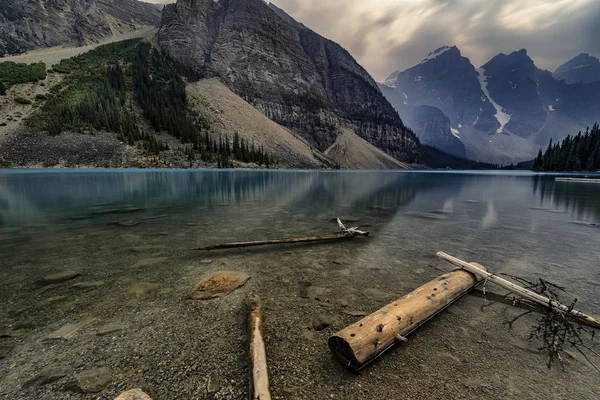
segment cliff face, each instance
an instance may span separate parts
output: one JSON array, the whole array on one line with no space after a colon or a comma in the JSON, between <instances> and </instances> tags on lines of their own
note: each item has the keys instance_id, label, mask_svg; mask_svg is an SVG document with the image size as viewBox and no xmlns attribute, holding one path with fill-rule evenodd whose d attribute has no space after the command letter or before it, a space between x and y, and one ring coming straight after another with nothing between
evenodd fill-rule
<instances>
[{"instance_id":1,"label":"cliff face","mask_svg":"<svg viewBox=\"0 0 600 400\"><path fill-rule=\"evenodd\" d=\"M160 47L178 63L202 77L218 77L231 89L273 120L302 134L317 148L324 150L334 143L339 132L345 127L351 129L365 139L398 159L411 161L417 158L418 142L413 134L405 127L397 113L381 93L375 81L341 46L320 36L294 20L281 10L260 0L180 0L163 8L162 22L157 37Z\"/></svg>"},{"instance_id":2,"label":"cliff face","mask_svg":"<svg viewBox=\"0 0 600 400\"><path fill-rule=\"evenodd\" d=\"M160 20L160 11L150 5L133 0L0 0L0 55L16 54L26 51L44 47L51 47L61 45L82 45L97 42L117 31L124 29L131 29L135 25L158 25Z\"/></svg>"}]
</instances>

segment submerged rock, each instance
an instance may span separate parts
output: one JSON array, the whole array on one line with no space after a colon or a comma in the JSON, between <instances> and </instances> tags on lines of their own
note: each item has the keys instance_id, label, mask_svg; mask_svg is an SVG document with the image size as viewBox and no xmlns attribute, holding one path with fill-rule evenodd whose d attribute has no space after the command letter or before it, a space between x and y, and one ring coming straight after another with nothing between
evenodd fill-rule
<instances>
[{"instance_id":1,"label":"submerged rock","mask_svg":"<svg viewBox=\"0 0 600 400\"><path fill-rule=\"evenodd\" d=\"M51 305L68 299L67 298L66 296L53 296L55 297L48 298L38 302L38 306L42 306L40 307Z\"/></svg>"},{"instance_id":2,"label":"submerged rock","mask_svg":"<svg viewBox=\"0 0 600 400\"><path fill-rule=\"evenodd\" d=\"M128 243L133 243L137 242L141 240L141 237L136 235L130 234L124 234L119 237L124 241Z\"/></svg>"},{"instance_id":3,"label":"submerged rock","mask_svg":"<svg viewBox=\"0 0 600 400\"><path fill-rule=\"evenodd\" d=\"M42 278L41 283L43 285L49 285L71 280L82 274L79 271L71 270L61 272L45 276Z\"/></svg>"},{"instance_id":4,"label":"submerged rock","mask_svg":"<svg viewBox=\"0 0 600 400\"><path fill-rule=\"evenodd\" d=\"M331 324L330 320L322 314L317 314L319 315L314 316L312 320L312 326L315 331L321 331L330 326Z\"/></svg>"},{"instance_id":5,"label":"submerged rock","mask_svg":"<svg viewBox=\"0 0 600 400\"><path fill-rule=\"evenodd\" d=\"M148 258L140 260L133 265L134 268L145 267L150 267L158 265L163 263L167 261L169 259L166 257L158 257L154 258Z\"/></svg>"},{"instance_id":6,"label":"submerged rock","mask_svg":"<svg viewBox=\"0 0 600 400\"><path fill-rule=\"evenodd\" d=\"M119 222L116 224L122 227L132 227L136 226L140 224L140 222L134 221L121 221L123 222Z\"/></svg>"},{"instance_id":7,"label":"submerged rock","mask_svg":"<svg viewBox=\"0 0 600 400\"><path fill-rule=\"evenodd\" d=\"M238 288L246 284L246 283L251 277L245 273L241 272L218 271L202 279L190 293L190 298L196 300L206 300L226 296Z\"/></svg>"},{"instance_id":8,"label":"submerged rock","mask_svg":"<svg viewBox=\"0 0 600 400\"><path fill-rule=\"evenodd\" d=\"M46 340L69 340L73 338L79 330L91 325L98 320L95 318L89 318L78 323L72 324L68 324L53 332L47 336Z\"/></svg>"},{"instance_id":9,"label":"submerged rock","mask_svg":"<svg viewBox=\"0 0 600 400\"><path fill-rule=\"evenodd\" d=\"M59 369L52 368L52 369L45 370L39 373L35 376L27 381L21 386L24 388L29 388L33 386L43 386L54 382L66 376L67 375L63 370Z\"/></svg>"},{"instance_id":10,"label":"submerged rock","mask_svg":"<svg viewBox=\"0 0 600 400\"><path fill-rule=\"evenodd\" d=\"M112 323L107 325L106 325L98 329L96 333L97 336L104 336L119 332L124 330L125 326L121 324L116 323Z\"/></svg>"},{"instance_id":11,"label":"submerged rock","mask_svg":"<svg viewBox=\"0 0 600 400\"><path fill-rule=\"evenodd\" d=\"M105 368L100 368L86 371L79 373L75 376L79 390L85 394L96 393L100 392L108 385L112 378L110 369Z\"/></svg>"},{"instance_id":12,"label":"submerged rock","mask_svg":"<svg viewBox=\"0 0 600 400\"><path fill-rule=\"evenodd\" d=\"M0 343L0 359L3 359L7 357L14 347L14 344L10 343Z\"/></svg>"},{"instance_id":13,"label":"submerged rock","mask_svg":"<svg viewBox=\"0 0 600 400\"><path fill-rule=\"evenodd\" d=\"M122 393L116 398L113 400L152 400L149 395L145 393L140 389L133 389Z\"/></svg>"},{"instance_id":14,"label":"submerged rock","mask_svg":"<svg viewBox=\"0 0 600 400\"><path fill-rule=\"evenodd\" d=\"M147 294L159 286L155 283L142 282L135 285L130 288L128 292L133 299L137 301L141 301L147 297Z\"/></svg>"}]
</instances>

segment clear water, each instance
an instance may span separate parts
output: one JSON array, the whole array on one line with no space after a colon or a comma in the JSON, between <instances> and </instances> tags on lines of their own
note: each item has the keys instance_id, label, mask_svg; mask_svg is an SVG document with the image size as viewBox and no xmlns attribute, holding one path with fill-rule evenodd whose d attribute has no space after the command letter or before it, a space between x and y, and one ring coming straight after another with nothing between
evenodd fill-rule
<instances>
[{"instance_id":1,"label":"clear water","mask_svg":"<svg viewBox=\"0 0 600 400\"><path fill-rule=\"evenodd\" d=\"M460 356L465 372L439 360L442 370L455 372L464 398L479 398L470 389L472 373L489 383L488 398L537 398L534 393L546 394L546 398L564 398L545 379L562 380L565 399L574 389L580 398L594 398L600 382L588 366L575 364L576 385L568 372L546 372L543 356L520 351L532 320L525 322L518 333L509 333L502 323L521 311L505 305L493 305L487 313L480 312L481 298L468 298L442 318L464 318L445 324L435 320L417 334L412 349L423 346L409 373L397 359L410 360L411 346L383 357L368 374L403 374L408 381L376 385L373 377L350 378L329 356L325 341L330 334L356 320L347 310L373 311L452 267L430 256L437 249L486 266L491 270L535 279L540 276L567 287L582 309L600 315L600 227L575 222L600 223L600 184L554 182L554 176L519 173L316 172L272 171L177 171L35 170L0 172L0 329L19 333L1 340L13 349L0 362L0 398L81 398L95 398L99 395L74 395L66 383L78 371L109 364L114 373L110 384L99 397L107 398L132 384L148 387L157 399L213 398L203 383L218 365L224 369L216 389L221 398L243 398L247 395L244 346L245 298L251 290L265 298L267 344L272 363L272 390L279 398L381 398L401 390L415 398L456 393L454 386L431 381L423 382L420 357L435 348L442 324L445 338L463 331L455 326L459 324L484 337L490 328L507 331L489 340L498 355L485 373L477 363L469 373L468 356ZM372 232L371 239L358 238L347 242L199 253L189 250L203 244L325 234L337 232L336 215ZM186 301L186 293L203 274L218 270L243 270L253 276L249 284L226 298L202 303ZM43 339L61 326L92 317L99 321L82 331L72 341L47 344ZM66 371L66 377L46 386L21 387L38 370L58 365ZM49 290L38 285L40 277L73 268L82 276ZM193 351L202 351L205 366L173 381L153 375L157 368L165 374L176 374L198 357ZM320 333L307 328L314 313L320 310L331 318L331 328ZM174 350L198 345L194 337L203 337L204 347L156 354L149 347L172 346ZM108 338L92 333L113 322L126 327ZM145 268L132 267L140 259L166 257L165 263ZM70 287L75 282L103 282L99 286L76 291ZM461 336L455 339L471 352L478 342ZM142 282L155 285L138 296L133 288ZM148 360L140 370L134 361L141 351ZM234 340L237 344L228 351L216 351ZM516 342L510 351L500 344L507 340ZM512 367L514 356L526 367ZM62 297L48 306L42 301Z\"/></svg>"}]
</instances>

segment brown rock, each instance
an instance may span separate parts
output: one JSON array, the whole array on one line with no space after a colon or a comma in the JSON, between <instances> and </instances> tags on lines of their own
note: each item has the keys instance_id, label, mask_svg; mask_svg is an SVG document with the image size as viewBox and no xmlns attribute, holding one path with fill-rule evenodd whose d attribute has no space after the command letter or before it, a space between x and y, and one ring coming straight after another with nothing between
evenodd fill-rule
<instances>
[{"instance_id":1,"label":"brown rock","mask_svg":"<svg viewBox=\"0 0 600 400\"><path fill-rule=\"evenodd\" d=\"M122 393L116 398L113 400L152 400L148 395L139 389L133 389Z\"/></svg>"},{"instance_id":2,"label":"brown rock","mask_svg":"<svg viewBox=\"0 0 600 400\"><path fill-rule=\"evenodd\" d=\"M62 327L56 331L50 334L45 340L69 340L73 338L78 331L96 322L98 320L95 318L89 318L87 319L75 324L68 324Z\"/></svg>"},{"instance_id":3,"label":"brown rock","mask_svg":"<svg viewBox=\"0 0 600 400\"><path fill-rule=\"evenodd\" d=\"M84 393L97 393L103 390L107 386L111 379L111 372L106 368L99 368L92 370L84 371L80 373L75 376L77 383L79 389Z\"/></svg>"},{"instance_id":4,"label":"brown rock","mask_svg":"<svg viewBox=\"0 0 600 400\"><path fill-rule=\"evenodd\" d=\"M190 298L197 300L206 300L218 297L222 297L226 296L238 288L244 285L251 277L245 273L239 272L220 271L214 273L209 276L203 278L190 293Z\"/></svg>"},{"instance_id":5,"label":"brown rock","mask_svg":"<svg viewBox=\"0 0 600 400\"><path fill-rule=\"evenodd\" d=\"M148 293L156 288L158 285L154 283L143 282L135 285L130 288L128 292L136 301L140 301L147 297Z\"/></svg>"}]
</instances>

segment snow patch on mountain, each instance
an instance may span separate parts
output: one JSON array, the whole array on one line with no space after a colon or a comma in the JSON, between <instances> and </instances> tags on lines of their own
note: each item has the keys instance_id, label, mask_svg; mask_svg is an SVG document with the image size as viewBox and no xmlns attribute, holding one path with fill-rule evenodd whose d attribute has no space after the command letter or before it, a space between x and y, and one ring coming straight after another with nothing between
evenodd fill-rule
<instances>
[{"instance_id":1,"label":"snow patch on mountain","mask_svg":"<svg viewBox=\"0 0 600 400\"><path fill-rule=\"evenodd\" d=\"M436 58L448 51L452 49L453 48L448 46L444 46L430 53L429 54L420 64L427 62Z\"/></svg>"},{"instance_id":2,"label":"snow patch on mountain","mask_svg":"<svg viewBox=\"0 0 600 400\"><path fill-rule=\"evenodd\" d=\"M485 76L485 70L486 69L482 68L477 69L478 74L478 78L483 92L487 98L496 110L495 116L499 124L501 125L496 132L499 133L503 132L504 127L510 120L511 116L503 111L503 108L492 99L489 93L487 80Z\"/></svg>"},{"instance_id":3,"label":"snow patch on mountain","mask_svg":"<svg viewBox=\"0 0 600 400\"><path fill-rule=\"evenodd\" d=\"M452 135L459 139L460 139L460 135L459 137L460 131L454 128L451 128L451 131Z\"/></svg>"}]
</instances>

